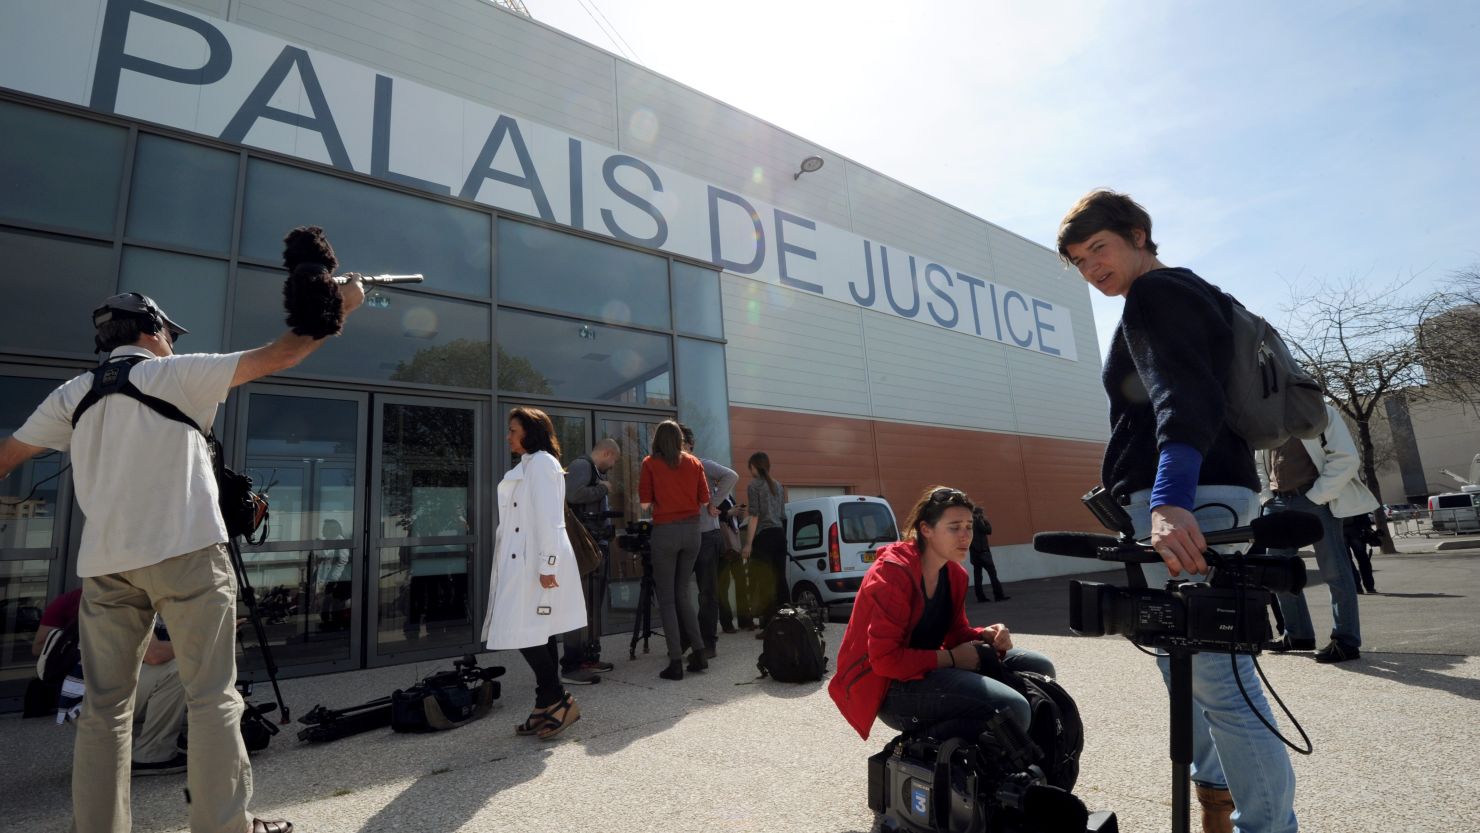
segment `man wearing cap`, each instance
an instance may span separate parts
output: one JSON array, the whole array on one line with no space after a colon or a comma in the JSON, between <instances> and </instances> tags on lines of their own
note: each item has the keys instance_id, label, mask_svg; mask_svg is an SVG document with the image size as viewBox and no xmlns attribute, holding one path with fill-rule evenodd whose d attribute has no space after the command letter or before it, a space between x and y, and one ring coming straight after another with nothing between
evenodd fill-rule
<instances>
[{"instance_id":1,"label":"man wearing cap","mask_svg":"<svg viewBox=\"0 0 1480 833\"><path fill-rule=\"evenodd\" d=\"M190 829L196 833L292 833L292 823L253 818L248 812L252 774L238 726L244 704L236 691L235 630L237 587L225 542L229 540L217 504L218 491L207 441L201 432L161 414L131 395L104 395L73 422L79 404L94 386L95 373L88 371L54 389L14 435L0 442L0 478L47 448L71 453L76 498L87 518L77 562L82 585L80 638L85 677L84 709L77 725L73 770L74 831L127 831L130 827L130 733L136 683L156 612L169 621L180 678L188 701L190 745L188 775ZM93 314L98 352L109 352L98 380L125 373L132 387L208 429L231 388L297 365L324 342L290 330L266 346L238 353L174 355L174 341L187 332L142 293L128 293L109 298ZM363 287L357 278L340 287L341 312L346 316L364 301Z\"/></svg>"}]
</instances>

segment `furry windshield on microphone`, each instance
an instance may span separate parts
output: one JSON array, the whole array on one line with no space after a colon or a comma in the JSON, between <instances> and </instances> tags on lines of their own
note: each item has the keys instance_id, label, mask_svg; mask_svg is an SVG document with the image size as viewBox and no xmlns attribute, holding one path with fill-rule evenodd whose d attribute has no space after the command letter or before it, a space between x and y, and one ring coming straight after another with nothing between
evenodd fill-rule
<instances>
[{"instance_id":1,"label":"furry windshield on microphone","mask_svg":"<svg viewBox=\"0 0 1480 833\"><path fill-rule=\"evenodd\" d=\"M344 319L343 304L339 286L332 278L338 264L333 248L319 226L293 228L284 239L284 267L290 272L283 289L287 323L294 333L319 339L341 333Z\"/></svg>"}]
</instances>

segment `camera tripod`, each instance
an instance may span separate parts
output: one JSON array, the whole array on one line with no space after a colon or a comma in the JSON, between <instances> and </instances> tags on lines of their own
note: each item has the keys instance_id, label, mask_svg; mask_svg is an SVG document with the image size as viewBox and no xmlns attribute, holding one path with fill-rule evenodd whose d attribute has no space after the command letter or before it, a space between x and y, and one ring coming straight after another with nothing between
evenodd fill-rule
<instances>
[{"instance_id":1,"label":"camera tripod","mask_svg":"<svg viewBox=\"0 0 1480 833\"><path fill-rule=\"evenodd\" d=\"M651 621L655 587L650 548L644 548L641 552L642 574L631 641L629 647L629 659L635 659L638 640L642 641L644 655L650 652L649 641L654 632Z\"/></svg>"},{"instance_id":2,"label":"camera tripod","mask_svg":"<svg viewBox=\"0 0 1480 833\"><path fill-rule=\"evenodd\" d=\"M236 537L230 537L227 542L227 546L231 562L242 598L248 609L248 617L254 629L264 666L272 686L278 709L281 713L281 723L285 725L290 722L289 710L282 696L277 676L277 666L273 657L258 605L254 589L245 570L242 555ZM250 693L250 681L247 681L247 693ZM259 710L264 713L271 709ZM249 704L248 708L257 710Z\"/></svg>"}]
</instances>

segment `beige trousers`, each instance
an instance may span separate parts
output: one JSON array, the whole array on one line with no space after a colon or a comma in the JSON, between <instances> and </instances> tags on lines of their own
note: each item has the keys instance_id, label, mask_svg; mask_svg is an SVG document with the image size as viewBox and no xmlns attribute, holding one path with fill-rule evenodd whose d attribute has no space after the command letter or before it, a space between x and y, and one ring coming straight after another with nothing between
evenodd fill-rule
<instances>
[{"instance_id":1,"label":"beige trousers","mask_svg":"<svg viewBox=\"0 0 1480 833\"><path fill-rule=\"evenodd\" d=\"M136 730L132 745L132 760L141 763L158 763L171 760L177 752L177 741L186 710L185 693L179 677L176 661L171 660L161 664L141 666L135 699ZM142 710L142 721L138 720L138 710Z\"/></svg>"},{"instance_id":2,"label":"beige trousers","mask_svg":"<svg viewBox=\"0 0 1480 833\"><path fill-rule=\"evenodd\" d=\"M75 744L73 775L74 830L78 833L127 833L130 829L130 750L136 687L156 610L169 627L188 712L189 734L189 820L192 833L247 833L252 823L246 809L251 793L251 771L239 727L243 704L237 691L235 650L236 582L225 545L218 544L140 569L84 579L79 623L85 693Z\"/></svg>"}]
</instances>

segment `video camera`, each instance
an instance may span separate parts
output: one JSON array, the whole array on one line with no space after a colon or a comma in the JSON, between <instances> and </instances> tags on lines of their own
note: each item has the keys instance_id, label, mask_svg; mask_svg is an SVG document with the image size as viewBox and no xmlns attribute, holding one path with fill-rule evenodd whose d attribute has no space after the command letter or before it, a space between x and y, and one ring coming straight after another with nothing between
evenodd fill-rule
<instances>
[{"instance_id":1,"label":"video camera","mask_svg":"<svg viewBox=\"0 0 1480 833\"><path fill-rule=\"evenodd\" d=\"M604 544L612 538L612 527L611 520L625 516L625 512L618 510L606 510L604 511L580 511L575 513L577 518L596 541Z\"/></svg>"},{"instance_id":2,"label":"video camera","mask_svg":"<svg viewBox=\"0 0 1480 833\"><path fill-rule=\"evenodd\" d=\"M628 522L625 526L625 534L618 537L618 542L621 547L628 552L637 553L645 558L651 555L651 538L653 527L652 520L637 520Z\"/></svg>"},{"instance_id":3,"label":"video camera","mask_svg":"<svg viewBox=\"0 0 1480 833\"><path fill-rule=\"evenodd\" d=\"M1163 560L1150 546L1135 541L1132 520L1104 488L1098 486L1083 498L1087 507L1108 528L1121 534L1117 537L1088 533L1058 532L1035 534L1033 547L1039 552L1125 563L1130 587L1074 580L1070 581L1070 627L1075 633L1088 636L1123 635L1144 647L1258 654L1272 638L1266 610L1273 602L1272 593L1298 593L1307 581L1302 559L1274 556L1223 555L1210 551L1203 555L1212 569L1207 582L1169 581L1164 589L1148 589L1139 565ZM1249 542L1271 548L1296 548L1320 539L1324 529L1316 517L1290 512L1255 519L1249 526L1203 533L1209 546Z\"/></svg>"}]
</instances>

